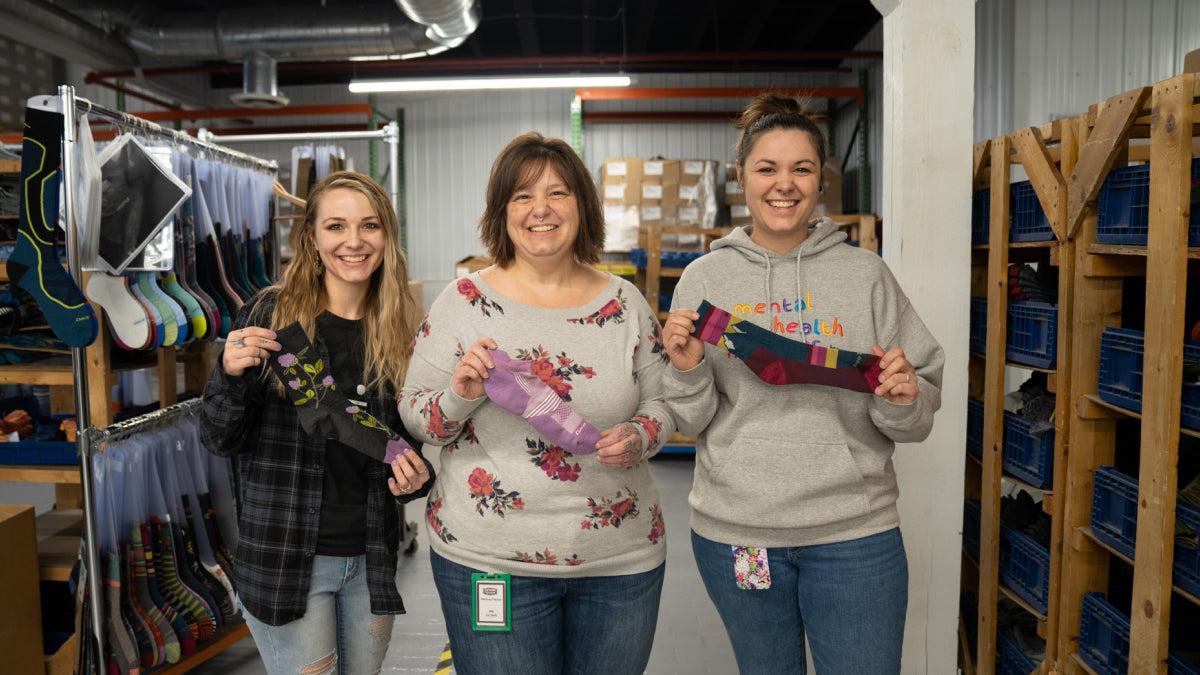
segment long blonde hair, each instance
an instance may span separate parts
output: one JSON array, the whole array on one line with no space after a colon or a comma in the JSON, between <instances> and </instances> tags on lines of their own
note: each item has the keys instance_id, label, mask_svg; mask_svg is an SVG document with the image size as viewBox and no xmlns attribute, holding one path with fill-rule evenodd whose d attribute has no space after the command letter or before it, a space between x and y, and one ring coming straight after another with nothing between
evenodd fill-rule
<instances>
[{"instance_id":1,"label":"long blonde hair","mask_svg":"<svg viewBox=\"0 0 1200 675\"><path fill-rule=\"evenodd\" d=\"M325 309L327 302L325 286L320 274L321 264L313 239L317 211L325 194L334 189L350 189L364 195L383 227L385 243L382 263L371 277L361 324L364 337L364 357L362 379L370 390L399 392L410 360L411 346L420 312L419 306L409 292L406 256L400 246L399 224L389 198L381 186L370 177L356 172L341 171L331 174L314 185L308 196L303 224L293 227L289 239L294 255L282 280L267 290L277 291L270 324L274 331L298 321L309 339L313 339L317 318Z\"/></svg>"}]
</instances>

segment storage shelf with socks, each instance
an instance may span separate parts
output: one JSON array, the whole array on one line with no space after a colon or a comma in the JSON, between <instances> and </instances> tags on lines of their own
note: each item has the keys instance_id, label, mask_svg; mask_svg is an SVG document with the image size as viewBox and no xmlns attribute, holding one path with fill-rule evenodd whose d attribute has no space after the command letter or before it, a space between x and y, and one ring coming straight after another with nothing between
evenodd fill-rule
<instances>
[{"instance_id":1,"label":"storage shelf with socks","mask_svg":"<svg viewBox=\"0 0 1200 675\"><path fill-rule=\"evenodd\" d=\"M1072 164L1071 136L1063 137L1057 125L1046 125L1029 141L1015 133L975 145L974 187L991 195L973 217L971 345L962 581L962 662L965 673L1026 672L1043 663L1053 664L1058 615L1057 585L1061 546L1056 509L1063 473L1060 467L1068 433L1062 417L1054 413L1067 407L1062 386L1062 364L1069 362L1068 342L1055 339L1066 330L1070 317L1062 301L1069 296L1068 275L1062 274L1064 243L1059 239L1057 212L1048 218L1037 196L1049 188L1048 153L1061 154L1067 171ZM1011 166L1018 163L1031 180L1013 183ZM1025 190L1019 204L1014 194Z\"/></svg>"},{"instance_id":2,"label":"storage shelf with socks","mask_svg":"<svg viewBox=\"0 0 1200 675\"><path fill-rule=\"evenodd\" d=\"M90 574L84 576L87 598L103 598L105 568L97 551L93 458L100 429L114 420L110 394L122 369L157 367L161 406L173 405L179 385L176 365L183 364L184 389L201 392L213 364L213 342L228 332L216 310L217 299L209 294L203 307L199 300L201 291L184 276L182 266L176 266L176 275L151 273L129 282L158 296L142 305L149 316L152 300L158 317L173 314L176 338L166 347L165 326L152 329L165 338L156 344L127 345L121 350L104 309L85 301L95 327L96 340L71 345L70 355L56 356L32 364L0 366L0 383L50 384L53 409L75 411L79 431L76 454L84 459L77 465L26 464L0 466L0 479L55 483L57 509L38 521L42 579L64 579L79 557ZM78 169L76 115L82 113L132 133L201 155L211 168L211 180L221 181L223 166L249 167L273 180L274 164L75 98L73 88L63 86L58 93L59 129L46 132L62 145L62 176L75 176ZM220 295L232 304L279 273L273 264L251 264L271 260L270 251L255 249L261 241L241 238L214 222L206 235L194 234L194 242L175 236L176 263L207 263L220 274L204 278L209 283L221 283ZM81 643L99 644L99 653L110 654L102 603L85 603L80 595L73 610L77 619L75 635L47 662L48 673L77 671ZM155 672L182 673L249 634L238 619L197 646L195 654L155 665ZM66 282L93 289L87 282L104 273L82 273L79 268L80 243L70 227L65 248L70 270L38 269L37 284L53 300L56 296L46 277L60 274ZM86 216L80 184L64 181L63 222L72 223ZM214 221L218 212L229 223L246 221L231 215L233 195L225 194L209 203ZM185 206L175 220L177 235L185 232L188 217L208 217ZM192 309L178 293L183 288L198 303ZM17 276L28 281L34 271L17 266ZM63 235L46 229L47 247ZM269 223L269 210L264 206L259 221ZM58 213L48 205L38 209L42 213ZM199 201L205 186L197 186L194 193ZM271 200L269 179L265 199ZM38 97L52 103L56 97ZM79 639L89 633L93 640Z\"/></svg>"},{"instance_id":3,"label":"storage shelf with socks","mask_svg":"<svg viewBox=\"0 0 1200 675\"><path fill-rule=\"evenodd\" d=\"M1082 115L975 144L970 394L965 514L961 639L963 672L1172 673L1200 673L1200 564L1195 543L1200 519L1200 391L1195 382L1200 345L1185 340L1200 324L1200 294L1191 288L1188 271L1200 265L1200 248L1188 249L1189 228L1197 230L1199 202L1196 121L1200 120L1200 78L1189 74L1111 97ZM1054 400L1053 441L1013 445L1011 438L1030 434L1005 411L1005 379L1017 359L1044 381ZM1059 270L1053 318L1042 306L1042 262ZM1051 339L1029 341L1038 323L1056 328ZM1049 513L1049 524L1021 529L1016 523ZM1012 346L1045 348L1050 365ZM1027 225L1050 230L1051 243L1040 243ZM1029 183L1010 182L1013 164L1023 167ZM1049 529L1049 545L1044 551L1028 544ZM1046 640L1041 660L1028 655L1037 638ZM1022 628L1025 614L1036 617L1035 635ZM1050 455L1050 462L1027 462L1030 456ZM1036 299L1014 302L1014 290ZM1031 495L1043 494L1040 511Z\"/></svg>"}]
</instances>

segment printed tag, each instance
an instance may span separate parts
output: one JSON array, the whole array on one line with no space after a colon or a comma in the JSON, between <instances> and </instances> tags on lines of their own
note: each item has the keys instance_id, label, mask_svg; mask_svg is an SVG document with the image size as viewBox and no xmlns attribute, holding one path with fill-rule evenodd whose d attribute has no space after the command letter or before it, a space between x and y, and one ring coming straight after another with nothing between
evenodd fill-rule
<instances>
[{"instance_id":1,"label":"printed tag","mask_svg":"<svg viewBox=\"0 0 1200 675\"><path fill-rule=\"evenodd\" d=\"M732 546L735 580L738 587L743 590L765 590L770 588L771 583L767 549L759 547L748 547Z\"/></svg>"},{"instance_id":2,"label":"printed tag","mask_svg":"<svg viewBox=\"0 0 1200 675\"><path fill-rule=\"evenodd\" d=\"M511 631L510 574L494 574L474 573L471 577L474 591L472 596L473 612L473 631Z\"/></svg>"}]
</instances>

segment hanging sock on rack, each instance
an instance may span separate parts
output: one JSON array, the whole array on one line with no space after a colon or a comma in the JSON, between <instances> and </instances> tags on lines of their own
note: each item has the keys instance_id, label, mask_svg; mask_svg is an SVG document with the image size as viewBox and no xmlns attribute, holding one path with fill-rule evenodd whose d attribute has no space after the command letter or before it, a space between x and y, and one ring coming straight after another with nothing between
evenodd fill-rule
<instances>
[{"instance_id":1,"label":"hanging sock on rack","mask_svg":"<svg viewBox=\"0 0 1200 675\"><path fill-rule=\"evenodd\" d=\"M232 593L232 585L226 586L201 559L200 552L196 537L196 526L187 494L182 494L181 501L185 514L186 528L181 524L181 535L184 545L184 550L190 566L192 574L212 599L215 611L214 615L219 627L234 618L237 612ZM215 563L211 566L223 576L223 572Z\"/></svg>"},{"instance_id":2,"label":"hanging sock on rack","mask_svg":"<svg viewBox=\"0 0 1200 675\"><path fill-rule=\"evenodd\" d=\"M333 375L323 370L323 365L299 323L295 322L275 332L282 349L268 359L272 372L283 382L286 394L297 407L296 411L306 432L313 436L335 440L376 460L388 464L402 454L415 455L425 461L405 440L365 410L350 402L336 387ZM432 470L426 461L427 470L431 472L429 480L433 480Z\"/></svg>"},{"instance_id":3,"label":"hanging sock on rack","mask_svg":"<svg viewBox=\"0 0 1200 675\"><path fill-rule=\"evenodd\" d=\"M179 573L180 565L172 545L170 529L167 524L159 521L156 517L152 517L149 530L158 572L160 592L185 616L197 641L211 636L215 628L204 602L194 590L185 585Z\"/></svg>"},{"instance_id":4,"label":"hanging sock on rack","mask_svg":"<svg viewBox=\"0 0 1200 675\"><path fill-rule=\"evenodd\" d=\"M575 455L591 454L597 451L597 444L601 438L600 432L580 415L539 377L531 372L532 361L513 359L503 350L488 350L495 366L484 383L488 398L510 412L519 415L553 444Z\"/></svg>"},{"instance_id":5,"label":"hanging sock on rack","mask_svg":"<svg viewBox=\"0 0 1200 675\"><path fill-rule=\"evenodd\" d=\"M143 271L136 273L134 277L137 287L155 308L162 318L164 329L164 338L161 346L170 347L181 343L187 338L187 326L186 319L181 308L170 298L166 295L158 284L154 272Z\"/></svg>"},{"instance_id":6,"label":"hanging sock on rack","mask_svg":"<svg viewBox=\"0 0 1200 675\"><path fill-rule=\"evenodd\" d=\"M95 340L99 328L95 313L74 281L62 267L56 247L59 186L60 139L63 126L62 114L30 107L26 111L22 153L22 165L17 243L7 263L7 277L33 296L56 336L70 347L85 348Z\"/></svg>"},{"instance_id":7,"label":"hanging sock on rack","mask_svg":"<svg viewBox=\"0 0 1200 675\"><path fill-rule=\"evenodd\" d=\"M114 552L110 552L102 562L105 579L107 612L106 627L107 643L119 672L123 674L137 675L140 671L140 661L137 644L132 629L123 616L122 611L120 580L120 557Z\"/></svg>"},{"instance_id":8,"label":"hanging sock on rack","mask_svg":"<svg viewBox=\"0 0 1200 675\"><path fill-rule=\"evenodd\" d=\"M182 546L178 546L178 526L173 520L166 523L159 523L160 532L157 547L162 549L161 557L169 558L172 566L169 571L180 587L177 592L181 598L189 607L196 618L198 626L197 639L206 639L214 634L219 624L218 618L219 612L214 603L207 595L204 589L191 573L190 565Z\"/></svg>"},{"instance_id":9,"label":"hanging sock on rack","mask_svg":"<svg viewBox=\"0 0 1200 675\"><path fill-rule=\"evenodd\" d=\"M98 271L90 275L87 285L87 295L90 300L103 308L107 316L107 324L114 340L123 350L138 350L146 348L152 340L152 322L141 303L129 289L128 280L122 276L114 276Z\"/></svg>"},{"instance_id":10,"label":"hanging sock on rack","mask_svg":"<svg viewBox=\"0 0 1200 675\"><path fill-rule=\"evenodd\" d=\"M163 614L161 607L151 593L151 588L144 548L142 543L140 523L136 520L131 523L132 537L130 542L135 578L135 592L140 608L150 621L161 638L163 647L163 655L167 663L177 663L181 656L182 648L179 637L172 626L171 619Z\"/></svg>"},{"instance_id":11,"label":"hanging sock on rack","mask_svg":"<svg viewBox=\"0 0 1200 675\"><path fill-rule=\"evenodd\" d=\"M873 393L878 385L882 369L879 365L880 356L830 348L790 340L752 323L735 317L704 300L696 311L701 315L695 329L695 336L701 340L725 350L742 361L764 382L775 385L796 384L821 384L863 393Z\"/></svg>"},{"instance_id":12,"label":"hanging sock on rack","mask_svg":"<svg viewBox=\"0 0 1200 675\"><path fill-rule=\"evenodd\" d=\"M152 537L147 524L143 522L135 525L141 532L141 544L147 572L147 586L151 599L169 623L180 644L180 657L186 657L195 653L195 633L192 627L194 621L181 612L180 608L173 603L169 595L164 594L157 559L153 554Z\"/></svg>"},{"instance_id":13,"label":"hanging sock on rack","mask_svg":"<svg viewBox=\"0 0 1200 675\"><path fill-rule=\"evenodd\" d=\"M126 279L129 290L142 305L152 323L152 340L147 349L154 349L164 345L166 335L164 318L159 308L145 294L137 282L136 275L127 274Z\"/></svg>"},{"instance_id":14,"label":"hanging sock on rack","mask_svg":"<svg viewBox=\"0 0 1200 675\"><path fill-rule=\"evenodd\" d=\"M229 322L228 313L225 309L225 319L222 319L223 304L219 305L208 288L200 284L198 277L194 218L193 211L193 199L189 198L181 208L176 224L176 267L180 274L181 283L187 291L196 297L205 310L210 328L204 339L211 342L221 335L222 324ZM188 181L191 185L190 176Z\"/></svg>"},{"instance_id":15,"label":"hanging sock on rack","mask_svg":"<svg viewBox=\"0 0 1200 675\"><path fill-rule=\"evenodd\" d=\"M165 274L160 280L163 291L181 307L186 318L189 339L202 340L207 332L207 318L197 298L186 291L180 282L180 277L172 271Z\"/></svg>"},{"instance_id":16,"label":"hanging sock on rack","mask_svg":"<svg viewBox=\"0 0 1200 675\"><path fill-rule=\"evenodd\" d=\"M122 551L127 573L126 581L127 595L131 609L148 632L151 640L150 651L141 652L142 668L148 668L167 663L167 641L160 627L161 614L157 620L151 616L152 607L147 596L145 608L141 599L142 592L139 586L137 564L133 545L128 542L122 542ZM145 574L143 562L141 574L144 583ZM176 651L179 646L176 640ZM168 632L173 636L168 627Z\"/></svg>"},{"instance_id":17,"label":"hanging sock on rack","mask_svg":"<svg viewBox=\"0 0 1200 675\"><path fill-rule=\"evenodd\" d=\"M250 263L250 271L255 282L261 289L271 285L266 269L266 253L264 243L265 238L253 238L248 240L248 256Z\"/></svg>"}]
</instances>

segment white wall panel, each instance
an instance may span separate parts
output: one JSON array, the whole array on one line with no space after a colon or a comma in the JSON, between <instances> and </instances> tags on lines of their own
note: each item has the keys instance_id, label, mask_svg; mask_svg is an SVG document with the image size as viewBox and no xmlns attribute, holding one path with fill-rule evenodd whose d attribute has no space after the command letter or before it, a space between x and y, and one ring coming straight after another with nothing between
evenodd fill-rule
<instances>
[{"instance_id":1,"label":"white wall panel","mask_svg":"<svg viewBox=\"0 0 1200 675\"><path fill-rule=\"evenodd\" d=\"M1184 54L1200 46L1200 0L1018 0L1014 3L1012 128L987 130L991 136L1058 118L1082 114L1092 104L1121 93L1173 77L1181 72ZM990 79L977 82L977 93L992 96L988 89L996 78L1005 76L989 65L978 70ZM983 8L995 0L987 0L977 4L977 12L987 11ZM998 100L984 97L983 104L996 105ZM978 54L984 60L994 55L990 51ZM981 35L980 45L989 38Z\"/></svg>"}]
</instances>

